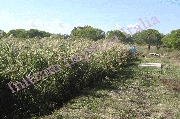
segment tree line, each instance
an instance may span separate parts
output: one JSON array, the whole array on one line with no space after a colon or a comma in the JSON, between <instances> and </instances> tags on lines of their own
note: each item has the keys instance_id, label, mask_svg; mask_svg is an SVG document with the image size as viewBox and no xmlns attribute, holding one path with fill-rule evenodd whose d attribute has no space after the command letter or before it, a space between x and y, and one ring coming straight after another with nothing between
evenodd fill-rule
<instances>
[{"instance_id":1,"label":"tree line","mask_svg":"<svg viewBox=\"0 0 180 119\"><path fill-rule=\"evenodd\" d=\"M18 29L14 30L11 30L7 33L2 30L0 30L0 38L6 38L10 37L11 34L13 38L25 38L23 39L29 38L33 38L37 37L41 38L53 36L55 38L61 38L68 39L66 38L70 36L69 35L63 34L53 34L48 32L42 31L40 31L36 29L24 30L26 29Z\"/></svg>"},{"instance_id":2,"label":"tree line","mask_svg":"<svg viewBox=\"0 0 180 119\"><path fill-rule=\"evenodd\" d=\"M88 25L83 27L80 26L76 27L72 30L70 35L64 34L53 34L48 32L42 31L40 31L36 29L31 29L26 31L25 29L21 29L11 30L7 33L2 30L0 30L0 38L6 38L10 36L12 33L14 38L31 38L38 37L42 38L45 37L49 37L51 36L55 38L67 39L68 37L75 38L88 38L93 40L96 41L100 39L107 39L111 38L116 35L121 42L126 44L128 43L133 44L135 43L143 45L148 45L148 49L150 49L150 46L156 46L158 50L162 45L171 49L180 49L180 29L174 30L173 29L169 35L169 33L165 35L163 33L159 33L159 31L154 29L151 29L143 30L137 33L133 34L133 36L130 36L132 35L126 33L128 37L121 31L120 30L108 31L106 34L103 30L96 28L94 28Z\"/></svg>"}]
</instances>

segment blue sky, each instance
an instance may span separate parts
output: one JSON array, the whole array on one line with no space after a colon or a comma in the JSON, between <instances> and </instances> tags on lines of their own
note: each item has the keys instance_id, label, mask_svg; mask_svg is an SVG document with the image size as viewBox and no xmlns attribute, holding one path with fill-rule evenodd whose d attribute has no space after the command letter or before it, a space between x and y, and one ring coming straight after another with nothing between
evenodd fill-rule
<instances>
[{"instance_id":1,"label":"blue sky","mask_svg":"<svg viewBox=\"0 0 180 119\"><path fill-rule=\"evenodd\" d=\"M180 29L180 0L168 0L164 1L158 0L101 0L35 0L0 0L0 29L6 32L13 29L25 29L27 30L32 29L36 29L46 31L52 33L70 34L71 30L75 27L89 25L95 28L99 28L106 32L112 30L120 30L123 26L127 33L129 33L127 29L128 27L133 26L138 24L143 30L145 29L141 21L137 19L141 18L144 22L147 27L149 28L158 30L161 33L167 34L174 30ZM152 20L150 19L155 16L160 23L154 25ZM149 27L147 22L144 20L148 20L153 26ZM136 32L135 28L132 33Z\"/></svg>"}]
</instances>

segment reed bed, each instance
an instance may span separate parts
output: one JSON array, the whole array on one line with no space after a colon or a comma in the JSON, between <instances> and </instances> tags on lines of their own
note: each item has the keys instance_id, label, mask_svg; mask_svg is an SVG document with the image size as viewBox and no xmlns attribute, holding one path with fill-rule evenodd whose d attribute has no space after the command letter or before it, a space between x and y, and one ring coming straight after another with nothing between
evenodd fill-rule
<instances>
[{"instance_id":1,"label":"reed bed","mask_svg":"<svg viewBox=\"0 0 180 119\"><path fill-rule=\"evenodd\" d=\"M127 50L128 45L125 45L121 43L114 43L114 38L107 41L112 43L106 44L104 39L99 40L95 42L95 41L88 39L78 39L74 40L70 38L66 39L58 39L44 38L40 39L36 38L32 39L11 39L1 39L0 44L0 65L1 87L1 100L4 104L1 105L2 114L3 118L11 118L15 117L19 118L26 117L30 117L34 115L41 115L45 114L55 108L48 106L53 102L55 105L55 107L61 105L69 99L74 97L81 90L87 87L92 86L99 82L102 82L105 77L121 71L123 67L133 61L135 57L132 53ZM31 84L26 77L37 73L57 63L63 70L52 75L51 75L46 78L35 83L36 84ZM22 82L23 78L29 82L30 86L23 89L14 93L13 94L7 84L9 82L13 83ZM75 53L80 53L84 60L78 62L74 59L75 64L72 64L70 57L77 54ZM69 68L66 63L62 57L65 57L71 65ZM102 43L105 43L100 48L105 48L104 51L97 46ZM91 52L86 51L85 54L82 52L86 49L90 49ZM87 60L86 55L91 55ZM16 90L15 86L11 85L15 90ZM42 79L42 75L38 78ZM37 80L34 77L33 81ZM26 85L23 83L24 87ZM80 58L79 56L76 57Z\"/></svg>"}]
</instances>

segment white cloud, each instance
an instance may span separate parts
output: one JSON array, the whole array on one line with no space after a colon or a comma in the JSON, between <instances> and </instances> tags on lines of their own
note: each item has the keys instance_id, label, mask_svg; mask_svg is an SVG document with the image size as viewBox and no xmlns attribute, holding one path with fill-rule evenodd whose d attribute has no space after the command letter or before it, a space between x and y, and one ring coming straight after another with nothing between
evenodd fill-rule
<instances>
[{"instance_id":1,"label":"white cloud","mask_svg":"<svg viewBox=\"0 0 180 119\"><path fill-rule=\"evenodd\" d=\"M115 26L117 29L121 27L119 24L115 24L117 25Z\"/></svg>"},{"instance_id":2,"label":"white cloud","mask_svg":"<svg viewBox=\"0 0 180 119\"><path fill-rule=\"evenodd\" d=\"M136 30L137 26L135 26L140 24L138 23L137 23L133 25L131 24L127 25L127 27L131 29L132 30L130 30L132 34L136 33ZM129 31L128 33L130 33ZM131 36L132 36L132 35L131 34Z\"/></svg>"},{"instance_id":3,"label":"white cloud","mask_svg":"<svg viewBox=\"0 0 180 119\"><path fill-rule=\"evenodd\" d=\"M79 26L83 23L76 23L76 26Z\"/></svg>"},{"instance_id":4,"label":"white cloud","mask_svg":"<svg viewBox=\"0 0 180 119\"><path fill-rule=\"evenodd\" d=\"M138 27L135 25L139 25L139 23L138 23L137 23L133 26L135 27L137 27L133 29L136 29Z\"/></svg>"},{"instance_id":5,"label":"white cloud","mask_svg":"<svg viewBox=\"0 0 180 119\"><path fill-rule=\"evenodd\" d=\"M139 23L137 23L133 25L131 24L126 26L130 28L132 27L132 29L136 29L138 27L135 25L139 25Z\"/></svg>"},{"instance_id":6,"label":"white cloud","mask_svg":"<svg viewBox=\"0 0 180 119\"><path fill-rule=\"evenodd\" d=\"M73 27L69 24L71 23L63 23L61 20L55 19L51 21L43 21L39 19L29 19L29 20L22 22L21 25L18 25L24 28L24 26L26 26L26 29L36 29L52 33L57 33L66 34L70 34L71 31ZM23 23L24 25L22 25Z\"/></svg>"},{"instance_id":7,"label":"white cloud","mask_svg":"<svg viewBox=\"0 0 180 119\"><path fill-rule=\"evenodd\" d=\"M128 24L130 25L128 25L126 26L130 28L134 26L132 24Z\"/></svg>"}]
</instances>

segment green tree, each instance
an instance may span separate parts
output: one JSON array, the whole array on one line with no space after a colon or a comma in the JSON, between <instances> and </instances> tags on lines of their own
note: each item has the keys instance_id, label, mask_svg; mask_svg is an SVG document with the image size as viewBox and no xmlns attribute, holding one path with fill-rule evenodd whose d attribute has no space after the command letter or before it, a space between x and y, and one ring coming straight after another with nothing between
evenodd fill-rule
<instances>
[{"instance_id":1,"label":"green tree","mask_svg":"<svg viewBox=\"0 0 180 119\"><path fill-rule=\"evenodd\" d=\"M122 32L118 30L111 31L113 30L109 31L106 33L106 38L109 38L107 39L111 38L113 38L111 37L116 35L118 38L120 40L124 43L133 43L133 39L130 34L127 34L128 38L127 39L123 32Z\"/></svg>"},{"instance_id":2,"label":"green tree","mask_svg":"<svg viewBox=\"0 0 180 119\"><path fill-rule=\"evenodd\" d=\"M12 33L13 35L13 37L18 38L28 38L41 37L39 38L46 37L50 37L51 33L43 31L40 31L36 29L31 29L26 31L25 29L17 29L15 30L10 30L7 34L6 36L9 37Z\"/></svg>"},{"instance_id":3,"label":"green tree","mask_svg":"<svg viewBox=\"0 0 180 119\"><path fill-rule=\"evenodd\" d=\"M31 29L27 31L28 33L29 38L33 38L37 36L40 36L40 34L39 30L35 29Z\"/></svg>"},{"instance_id":4,"label":"green tree","mask_svg":"<svg viewBox=\"0 0 180 119\"><path fill-rule=\"evenodd\" d=\"M17 29L15 30L16 32L16 37L19 38L27 38L27 33L25 29Z\"/></svg>"},{"instance_id":5,"label":"green tree","mask_svg":"<svg viewBox=\"0 0 180 119\"><path fill-rule=\"evenodd\" d=\"M27 31L28 36L29 38L40 37L41 38L46 37L50 37L51 33L43 31L40 31L36 29L31 29Z\"/></svg>"},{"instance_id":6,"label":"green tree","mask_svg":"<svg viewBox=\"0 0 180 119\"><path fill-rule=\"evenodd\" d=\"M172 30L170 34L168 34L162 38L162 40L163 44L164 44L168 47L174 49L180 49L180 29L176 29L178 30Z\"/></svg>"},{"instance_id":7,"label":"green tree","mask_svg":"<svg viewBox=\"0 0 180 119\"><path fill-rule=\"evenodd\" d=\"M74 27L74 28L71 32L70 36L73 37L75 36L77 38L82 38L80 37L86 38L88 38L92 39L96 41L99 39L101 39L105 38L105 32L103 30L95 28L92 27L87 25L87 26L82 27L78 26L79 27Z\"/></svg>"},{"instance_id":8,"label":"green tree","mask_svg":"<svg viewBox=\"0 0 180 119\"><path fill-rule=\"evenodd\" d=\"M140 33L137 33L133 35L133 39L134 39L136 43L141 45L144 44L142 37L141 39L142 33L143 32L138 32Z\"/></svg>"},{"instance_id":9,"label":"green tree","mask_svg":"<svg viewBox=\"0 0 180 119\"><path fill-rule=\"evenodd\" d=\"M10 30L7 34L7 38L8 37L12 34L13 34L13 37L18 38L27 38L27 33L25 29L18 29L14 30Z\"/></svg>"},{"instance_id":10,"label":"green tree","mask_svg":"<svg viewBox=\"0 0 180 119\"><path fill-rule=\"evenodd\" d=\"M43 31L39 31L40 38L41 37L50 37L51 33Z\"/></svg>"},{"instance_id":11,"label":"green tree","mask_svg":"<svg viewBox=\"0 0 180 119\"><path fill-rule=\"evenodd\" d=\"M163 34L159 33L159 31L154 29L146 29L148 30L144 30L140 32L135 34L134 36L133 34L133 38L135 38L137 43L144 44L148 44L148 50L150 50L150 46L153 45L155 45L158 49L161 44L162 44L161 39L163 38Z\"/></svg>"}]
</instances>

